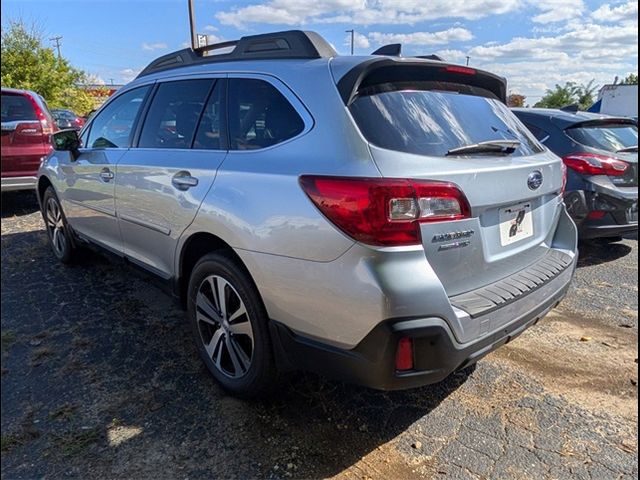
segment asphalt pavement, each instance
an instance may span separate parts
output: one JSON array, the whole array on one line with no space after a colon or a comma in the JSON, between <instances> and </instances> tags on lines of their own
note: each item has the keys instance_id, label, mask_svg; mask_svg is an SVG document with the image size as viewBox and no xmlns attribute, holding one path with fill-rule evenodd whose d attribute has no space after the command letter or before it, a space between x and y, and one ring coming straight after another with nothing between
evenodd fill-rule
<instances>
[{"instance_id":1,"label":"asphalt pavement","mask_svg":"<svg viewBox=\"0 0 640 480\"><path fill-rule=\"evenodd\" d=\"M248 402L230 397L215 384L198 358L181 309L146 278L130 268L88 251L80 264L67 267L57 263L50 251L34 196L22 193L2 196L1 324L2 328L2 477L7 479L60 478L402 478L480 479L485 478L542 478L629 479L638 477L637 434L637 310L638 288L637 236L612 244L600 243L583 246L576 278L567 299L543 321L472 368L456 374L440 384L403 392L385 393L333 382L311 374L290 375L271 398Z\"/></svg>"}]
</instances>

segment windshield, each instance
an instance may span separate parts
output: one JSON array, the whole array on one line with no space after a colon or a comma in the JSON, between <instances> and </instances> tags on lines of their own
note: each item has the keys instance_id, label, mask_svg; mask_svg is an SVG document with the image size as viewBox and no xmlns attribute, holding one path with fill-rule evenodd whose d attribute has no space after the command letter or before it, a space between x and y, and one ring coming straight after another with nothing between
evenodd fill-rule
<instances>
[{"instance_id":1,"label":"windshield","mask_svg":"<svg viewBox=\"0 0 640 480\"><path fill-rule=\"evenodd\" d=\"M491 140L517 140L521 145L513 152L513 156L531 155L543 151L539 143L505 105L486 92L464 86L458 89L452 84L445 85L428 82L415 82L409 85L394 84L363 93L350 105L350 110L357 124L368 141L381 148L421 155L444 156L453 149ZM482 155L482 152L467 155Z\"/></svg>"},{"instance_id":2,"label":"windshield","mask_svg":"<svg viewBox=\"0 0 640 480\"><path fill-rule=\"evenodd\" d=\"M566 132L571 138L580 144L608 151L615 152L626 148L633 147L638 145L638 130L636 125L628 124L610 124L606 125L583 126L567 129Z\"/></svg>"}]
</instances>

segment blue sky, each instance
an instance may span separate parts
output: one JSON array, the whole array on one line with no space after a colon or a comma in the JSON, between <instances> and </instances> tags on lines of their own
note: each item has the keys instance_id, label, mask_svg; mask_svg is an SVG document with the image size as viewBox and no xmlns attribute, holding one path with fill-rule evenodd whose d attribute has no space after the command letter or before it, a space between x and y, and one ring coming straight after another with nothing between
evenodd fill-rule
<instances>
[{"instance_id":1,"label":"blue sky","mask_svg":"<svg viewBox=\"0 0 640 480\"><path fill-rule=\"evenodd\" d=\"M599 1L585 0L213 0L195 0L198 31L210 35L211 41L233 39L249 34L296 28L315 30L331 42L340 54L349 54L348 29L356 30L356 53L368 54L382 44L401 42L405 55L437 53L450 61L465 63L468 55L471 65L484 68L507 77L511 91L527 95L528 102L533 103L549 88L566 81L586 83L593 78L600 85L638 70L638 2L626 0ZM37 22L47 39L56 35L62 35L62 53L75 65L94 75L99 81L121 83L128 81L149 62L159 55L187 46L189 34L186 0L1 0L3 24L12 17Z\"/></svg>"}]
</instances>

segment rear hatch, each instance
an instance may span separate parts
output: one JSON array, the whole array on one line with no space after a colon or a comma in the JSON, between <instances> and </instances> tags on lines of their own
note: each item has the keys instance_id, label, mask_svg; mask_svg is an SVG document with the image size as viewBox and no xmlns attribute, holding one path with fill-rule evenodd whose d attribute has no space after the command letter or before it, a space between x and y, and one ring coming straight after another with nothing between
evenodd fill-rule
<instances>
[{"instance_id":1,"label":"rear hatch","mask_svg":"<svg viewBox=\"0 0 640 480\"><path fill-rule=\"evenodd\" d=\"M565 132L572 140L598 154L608 152L608 156L626 165L626 169L608 169L606 173L613 173L608 176L614 185L620 187L638 187L638 134L637 123L631 119L613 117L587 121L575 124L565 129Z\"/></svg>"},{"instance_id":2,"label":"rear hatch","mask_svg":"<svg viewBox=\"0 0 640 480\"><path fill-rule=\"evenodd\" d=\"M42 158L51 151L50 136L52 132L52 120L46 111L46 107L26 93L3 91L1 101L1 169L3 177L35 176L39 167Z\"/></svg>"},{"instance_id":3,"label":"rear hatch","mask_svg":"<svg viewBox=\"0 0 640 480\"><path fill-rule=\"evenodd\" d=\"M563 166L559 158L545 150L503 103L506 90L504 79L473 69L432 62L398 62L390 65L388 60L384 68L362 73L351 89L338 83L340 92L351 92L345 100L358 127L369 142L373 158L383 177L439 180L455 183L469 200L472 218L421 224L422 243L429 261L450 296L469 291L502 279L534 263L548 253L558 221L563 183Z\"/></svg>"}]
</instances>

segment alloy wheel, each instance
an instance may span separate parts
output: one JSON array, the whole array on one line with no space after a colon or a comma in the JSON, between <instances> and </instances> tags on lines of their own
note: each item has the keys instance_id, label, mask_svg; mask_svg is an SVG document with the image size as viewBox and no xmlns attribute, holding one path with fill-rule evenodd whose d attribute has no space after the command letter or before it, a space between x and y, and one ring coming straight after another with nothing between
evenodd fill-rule
<instances>
[{"instance_id":1,"label":"alloy wheel","mask_svg":"<svg viewBox=\"0 0 640 480\"><path fill-rule=\"evenodd\" d=\"M55 252L59 257L63 257L66 247L66 242L67 242L64 229L65 229L61 208L58 202L55 198L51 197L47 201L45 213L46 225L50 235L52 246Z\"/></svg>"},{"instance_id":2,"label":"alloy wheel","mask_svg":"<svg viewBox=\"0 0 640 480\"><path fill-rule=\"evenodd\" d=\"M203 280L198 289L195 302L196 310L196 320L201 341L208 356L212 361L217 370L229 378L236 379L243 377L248 372L252 361L254 345L254 337L250 319L245 305L235 288L225 279L217 275L210 275Z\"/></svg>"}]
</instances>

